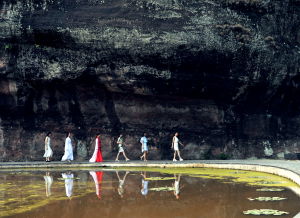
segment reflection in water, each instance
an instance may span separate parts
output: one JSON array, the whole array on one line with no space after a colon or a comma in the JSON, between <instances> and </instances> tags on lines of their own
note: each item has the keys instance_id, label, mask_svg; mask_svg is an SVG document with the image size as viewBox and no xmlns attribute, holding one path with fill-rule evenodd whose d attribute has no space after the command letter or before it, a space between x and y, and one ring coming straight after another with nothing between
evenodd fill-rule
<instances>
[{"instance_id":1,"label":"reflection in water","mask_svg":"<svg viewBox=\"0 0 300 218\"><path fill-rule=\"evenodd\" d=\"M211 173L211 169L195 169L196 174L188 174L177 169L172 170L168 169L169 174L171 170L172 176L166 173L150 172L107 171L101 172L80 170L67 173L62 173L58 171L51 171L51 173L31 172L0 172L0 217L21 218L19 217L34 218L38 217L49 218L59 217L68 218L85 218L96 217L121 218L155 218L159 217L166 218L180 217L187 218L201 217L208 218L250 218L250 215L244 215L243 211L254 209L271 209L290 212L283 217L291 218L299 212L299 204L300 198L286 187L293 186L281 177L259 173L254 176L252 172L230 171L218 171L217 178L207 178L207 174ZM269 186L278 186L278 184L287 184L279 191L275 192L259 191L263 186L250 186L243 183L230 183L232 176L238 176L247 179L263 180ZM260 197L278 197L287 199L277 202L271 202L249 201L249 197L255 198ZM220 173L227 176L220 180ZM95 196L95 188L97 197L102 198L100 202ZM72 196L72 201L67 200ZM90 176L94 179L86 179ZM199 175L200 170L203 176ZM267 180L272 177L272 180Z\"/></svg>"},{"instance_id":2,"label":"reflection in water","mask_svg":"<svg viewBox=\"0 0 300 218\"><path fill-rule=\"evenodd\" d=\"M97 171L99 172L91 171L89 172L92 177L94 181L96 190L96 194L99 199L101 199L102 195L101 192L101 188L103 177L103 171Z\"/></svg>"},{"instance_id":3,"label":"reflection in water","mask_svg":"<svg viewBox=\"0 0 300 218\"><path fill-rule=\"evenodd\" d=\"M180 191L181 187L180 186L180 182L181 174L178 175L178 177L175 173L174 175L175 179L174 184L174 194L177 200L178 199L180 198L179 194L180 196Z\"/></svg>"},{"instance_id":4,"label":"reflection in water","mask_svg":"<svg viewBox=\"0 0 300 218\"><path fill-rule=\"evenodd\" d=\"M51 186L53 182L53 178L50 174L50 172L46 172L45 177L44 175L45 185L46 195L47 197L51 196Z\"/></svg>"},{"instance_id":5,"label":"reflection in water","mask_svg":"<svg viewBox=\"0 0 300 218\"><path fill-rule=\"evenodd\" d=\"M145 171L144 173L140 174L142 175L142 185L141 194L145 196L148 194L148 185L149 181L146 180L147 176Z\"/></svg>"},{"instance_id":6,"label":"reflection in water","mask_svg":"<svg viewBox=\"0 0 300 218\"><path fill-rule=\"evenodd\" d=\"M123 187L127 176L129 172L127 170L124 176L123 175L123 179L120 178L119 173L120 172L116 171L116 174L118 178L119 182L118 190L118 194L119 194L121 198L123 198L124 192L124 187Z\"/></svg>"},{"instance_id":7,"label":"reflection in water","mask_svg":"<svg viewBox=\"0 0 300 218\"><path fill-rule=\"evenodd\" d=\"M62 173L62 177L65 181L65 186L66 196L70 198L72 196L73 190L73 183L74 175L72 173L68 172L69 173Z\"/></svg>"}]
</instances>

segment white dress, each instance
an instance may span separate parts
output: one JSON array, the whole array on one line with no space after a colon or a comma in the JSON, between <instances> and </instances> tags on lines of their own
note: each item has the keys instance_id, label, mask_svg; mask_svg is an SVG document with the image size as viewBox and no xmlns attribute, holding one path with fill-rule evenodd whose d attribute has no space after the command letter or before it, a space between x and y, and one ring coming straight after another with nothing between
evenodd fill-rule
<instances>
[{"instance_id":1,"label":"white dress","mask_svg":"<svg viewBox=\"0 0 300 218\"><path fill-rule=\"evenodd\" d=\"M118 147L118 151L119 153L124 152L123 144L123 140L120 136L117 141Z\"/></svg>"},{"instance_id":2,"label":"white dress","mask_svg":"<svg viewBox=\"0 0 300 218\"><path fill-rule=\"evenodd\" d=\"M46 191L46 195L47 197L51 196L51 186L53 182L53 177L51 176L44 176L45 184Z\"/></svg>"},{"instance_id":3,"label":"white dress","mask_svg":"<svg viewBox=\"0 0 300 218\"><path fill-rule=\"evenodd\" d=\"M73 150L71 141L70 137L67 137L65 141L65 149L64 154L62 158L62 161L71 160L73 160Z\"/></svg>"},{"instance_id":4,"label":"white dress","mask_svg":"<svg viewBox=\"0 0 300 218\"><path fill-rule=\"evenodd\" d=\"M96 162L98 149L99 145L98 147L98 141L96 137L95 143L95 147L94 152L90 160L88 161L91 162Z\"/></svg>"},{"instance_id":5,"label":"white dress","mask_svg":"<svg viewBox=\"0 0 300 218\"><path fill-rule=\"evenodd\" d=\"M53 152L50 146L50 137L48 136L46 136L45 141L45 152L43 156L43 157L48 158L48 157L52 157L53 153Z\"/></svg>"},{"instance_id":6,"label":"white dress","mask_svg":"<svg viewBox=\"0 0 300 218\"><path fill-rule=\"evenodd\" d=\"M149 141L147 139L144 135L140 140L140 141L142 144L142 152L145 152L146 151L147 153L148 149L147 142Z\"/></svg>"},{"instance_id":7,"label":"white dress","mask_svg":"<svg viewBox=\"0 0 300 218\"><path fill-rule=\"evenodd\" d=\"M73 188L73 181L74 175L72 174L62 173L62 178L64 178L65 182L65 187L66 195L67 197L71 197L72 196Z\"/></svg>"},{"instance_id":8,"label":"white dress","mask_svg":"<svg viewBox=\"0 0 300 218\"><path fill-rule=\"evenodd\" d=\"M175 135L174 137L174 149L175 151L179 151L179 140Z\"/></svg>"}]
</instances>

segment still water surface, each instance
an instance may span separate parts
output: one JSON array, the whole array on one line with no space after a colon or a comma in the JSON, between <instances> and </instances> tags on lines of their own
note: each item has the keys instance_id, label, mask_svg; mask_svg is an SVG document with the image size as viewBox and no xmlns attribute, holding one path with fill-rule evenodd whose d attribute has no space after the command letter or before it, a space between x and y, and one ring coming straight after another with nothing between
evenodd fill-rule
<instances>
[{"instance_id":1,"label":"still water surface","mask_svg":"<svg viewBox=\"0 0 300 218\"><path fill-rule=\"evenodd\" d=\"M288 212L291 214L278 217L294 217L300 210L300 199L298 195L291 191L289 187L295 185L282 178L267 174L255 174L244 171L226 171L207 169L203 169L195 174L190 171L181 172L177 170L165 172L127 171L116 171L112 170L102 171L87 171L81 170L73 171L47 171L15 172L0 172L0 217L49 218L59 217L66 218L88 217L135 218L173 218L177 217L198 218L240 218L255 217L251 215L244 215L243 211L251 209L274 209ZM251 201L247 198L255 198L258 197L280 197L288 199L272 202ZM282 192L262 192L256 190L265 186L270 187L286 186ZM242 182L246 180L251 180L252 184Z\"/></svg>"}]
</instances>

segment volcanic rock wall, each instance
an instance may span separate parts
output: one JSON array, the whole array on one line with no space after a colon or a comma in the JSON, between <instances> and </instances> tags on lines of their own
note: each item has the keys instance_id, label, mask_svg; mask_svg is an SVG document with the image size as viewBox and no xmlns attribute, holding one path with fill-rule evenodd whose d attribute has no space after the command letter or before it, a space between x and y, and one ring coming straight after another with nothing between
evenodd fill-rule
<instances>
[{"instance_id":1,"label":"volcanic rock wall","mask_svg":"<svg viewBox=\"0 0 300 218\"><path fill-rule=\"evenodd\" d=\"M300 0L294 0L135 0L5 0L0 2L0 161L23 160L41 160L44 148L43 141L47 131L53 131L52 143L54 158L58 160L62 156L66 131L72 131L76 159L81 160L87 159L93 151L95 134L101 133L105 159L115 158L117 147L115 142L119 133L126 135L128 157L137 158L140 152L139 139L144 132L148 132L151 148L150 159L171 158L171 138L175 131L180 131L180 137L186 146L182 151L185 159L270 157L281 158L290 153L300 152L299 138L300 134L300 28Z\"/></svg>"}]
</instances>

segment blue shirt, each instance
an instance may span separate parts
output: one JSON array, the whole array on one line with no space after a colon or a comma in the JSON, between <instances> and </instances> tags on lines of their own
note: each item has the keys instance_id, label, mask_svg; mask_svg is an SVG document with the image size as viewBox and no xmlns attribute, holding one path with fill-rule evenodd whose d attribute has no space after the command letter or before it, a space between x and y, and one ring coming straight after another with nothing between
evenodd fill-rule
<instances>
[{"instance_id":1,"label":"blue shirt","mask_svg":"<svg viewBox=\"0 0 300 218\"><path fill-rule=\"evenodd\" d=\"M141 143L145 145L147 145L148 140L147 139L144 135L140 140Z\"/></svg>"}]
</instances>

